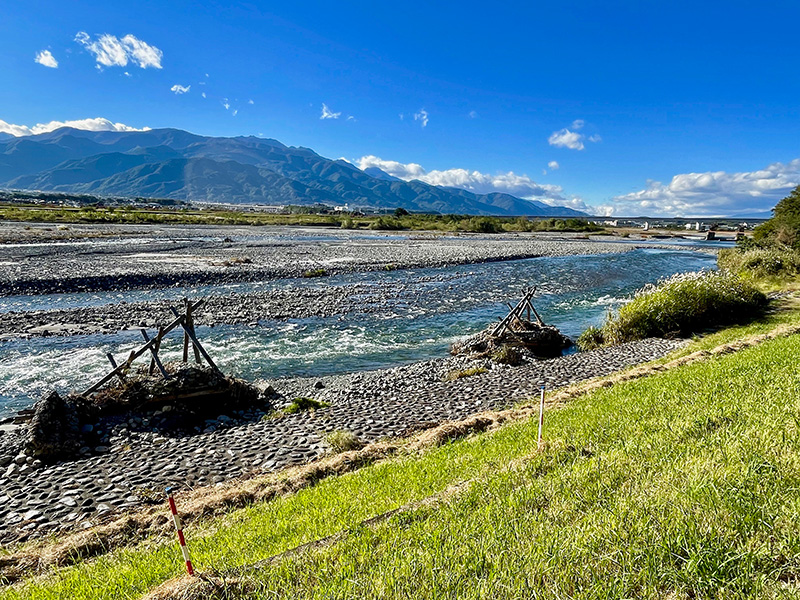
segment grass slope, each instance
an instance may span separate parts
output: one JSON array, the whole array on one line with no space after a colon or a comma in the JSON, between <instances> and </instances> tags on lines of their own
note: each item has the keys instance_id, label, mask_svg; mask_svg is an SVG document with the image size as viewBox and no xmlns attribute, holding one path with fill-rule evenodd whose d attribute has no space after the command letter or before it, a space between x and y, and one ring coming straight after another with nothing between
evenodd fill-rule
<instances>
[{"instance_id":1,"label":"grass slope","mask_svg":"<svg viewBox=\"0 0 800 600\"><path fill-rule=\"evenodd\" d=\"M536 422L510 423L494 432L443 446L420 456L389 461L321 483L296 495L244 509L186 532L198 568L227 571L279 553L303 543L345 530L349 534L329 545L281 559L247 573L248 598L328 598L484 598L612 598L635 597L695 598L751 598L798 597L794 583L800 572L800 379L795 358L800 351L800 337L796 336L598 391L548 415L545 432L550 445L540 453L536 449ZM6 589L3 598L133 598L182 571L175 543L152 541ZM410 502L441 493L464 481L460 491L372 526L357 525L363 520Z\"/></svg>"}]
</instances>

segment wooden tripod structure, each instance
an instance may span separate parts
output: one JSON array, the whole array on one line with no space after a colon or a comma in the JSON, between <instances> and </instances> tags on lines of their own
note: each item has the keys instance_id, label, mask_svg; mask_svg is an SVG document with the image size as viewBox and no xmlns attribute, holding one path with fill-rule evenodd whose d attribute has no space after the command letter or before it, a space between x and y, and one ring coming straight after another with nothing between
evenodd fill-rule
<instances>
[{"instance_id":1,"label":"wooden tripod structure","mask_svg":"<svg viewBox=\"0 0 800 600\"><path fill-rule=\"evenodd\" d=\"M501 335L507 328L510 332L510 324L516 319L522 319L522 313L527 312L527 320L530 321L532 314L540 326L544 326L544 323L531 301L536 291L536 287L532 287L526 289L521 300L513 307L508 303L510 311L507 316L500 321L491 332L491 336L495 337Z\"/></svg>"},{"instance_id":2,"label":"wooden tripod structure","mask_svg":"<svg viewBox=\"0 0 800 600\"><path fill-rule=\"evenodd\" d=\"M145 342L141 347L132 351L126 360L119 365L110 352L106 355L112 367L111 371L85 391L83 395L92 394L114 378L125 381L125 374L130 368L133 362L142 355L149 352L151 356L149 374L154 374L157 369L165 379L170 378L159 357L161 343L165 336L173 330L179 327L184 331L183 356L183 362L189 362L189 344L193 349L195 361L199 365L204 360L217 374L221 372L198 340L194 329L193 313L206 302L202 299L194 303L184 298L184 313L180 314L174 307L169 307L175 318L169 325L159 327L155 337L150 337L144 328L140 330Z\"/></svg>"}]
</instances>

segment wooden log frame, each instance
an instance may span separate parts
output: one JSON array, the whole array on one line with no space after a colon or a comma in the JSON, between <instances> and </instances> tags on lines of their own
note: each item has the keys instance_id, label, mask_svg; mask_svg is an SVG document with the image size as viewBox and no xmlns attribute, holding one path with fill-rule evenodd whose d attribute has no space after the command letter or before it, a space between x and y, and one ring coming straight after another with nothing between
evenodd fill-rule
<instances>
[{"instance_id":1,"label":"wooden log frame","mask_svg":"<svg viewBox=\"0 0 800 600\"><path fill-rule=\"evenodd\" d=\"M191 340L194 346L196 354L198 351L206 361L216 372L221 373L220 371L198 340L194 332L193 327L187 326L184 317L180 315L174 308L170 307L170 309L177 318L179 324L183 329L185 333Z\"/></svg>"},{"instance_id":2,"label":"wooden log frame","mask_svg":"<svg viewBox=\"0 0 800 600\"><path fill-rule=\"evenodd\" d=\"M521 300L512 308L510 304L506 303L510 307L510 311L495 327L491 332L491 336L496 337L500 335L507 329L510 331L510 324L514 318L520 319L523 310L527 311L527 320L530 320L531 312L535 316L537 321L540 326L544 326L544 322L530 300L536 292L536 287L526 289Z\"/></svg>"},{"instance_id":3,"label":"wooden log frame","mask_svg":"<svg viewBox=\"0 0 800 600\"><path fill-rule=\"evenodd\" d=\"M182 328L194 347L196 359L199 364L201 355L216 372L222 373L218 368L197 339L194 331L193 320L187 327L187 314L191 320L191 314L203 305L206 301L201 299L193 304L188 301L185 302L186 314L180 315L173 307L171 310L176 318L166 326L159 328L158 334L154 338L149 338L144 330L141 330L146 343L131 352L128 358L118 366L112 355L107 355L114 369L86 390L82 395L88 395L96 391L115 377L119 378L124 382L124 374L130 367L133 361L147 352L151 352L151 362L150 373L154 372L154 367L158 367L162 374L166 377L166 372L158 357L158 350L164 337L170 332L178 327ZM188 360L188 348L184 355Z\"/></svg>"}]
</instances>

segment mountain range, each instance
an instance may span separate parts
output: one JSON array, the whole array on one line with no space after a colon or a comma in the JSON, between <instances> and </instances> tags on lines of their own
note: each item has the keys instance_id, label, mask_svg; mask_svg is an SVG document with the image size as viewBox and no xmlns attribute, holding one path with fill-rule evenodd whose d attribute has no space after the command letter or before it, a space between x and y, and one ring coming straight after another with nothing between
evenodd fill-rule
<instances>
[{"instance_id":1,"label":"mountain range","mask_svg":"<svg viewBox=\"0 0 800 600\"><path fill-rule=\"evenodd\" d=\"M308 148L287 146L275 140L253 137L206 137L175 129L159 129L125 132L79 130L65 127L51 132L25 137L0 137L0 187L7 188L152 198L167 198L190 201L243 204L306 205L318 203L392 209L400 207L412 211L485 215L560 216L587 216L583 212L516 197L505 193L476 194L459 188L433 186L417 180L409 181L400 180L374 167L363 171L345 161L324 158Z\"/></svg>"}]
</instances>

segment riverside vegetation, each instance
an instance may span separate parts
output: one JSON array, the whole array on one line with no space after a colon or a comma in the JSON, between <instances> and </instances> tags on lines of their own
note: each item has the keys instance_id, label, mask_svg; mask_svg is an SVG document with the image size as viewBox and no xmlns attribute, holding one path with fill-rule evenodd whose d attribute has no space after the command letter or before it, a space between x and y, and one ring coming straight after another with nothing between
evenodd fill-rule
<instances>
[{"instance_id":1,"label":"riverside vegetation","mask_svg":"<svg viewBox=\"0 0 800 600\"><path fill-rule=\"evenodd\" d=\"M72 564L6 588L0 594L4 598L129 598L150 592L148 598L795 598L800 577L797 489L800 484L800 380L796 376L796 353L800 352L800 335L769 339L755 346L731 353L733 346L705 358L638 380L599 386L546 415L544 447L537 446L537 419L522 419L482 434L453 436L440 446L402 454L266 502L257 502L221 517L200 519L185 531L199 571L218 573L217 584L181 577L182 562L171 534L114 550L94 559L75 558ZM681 354L800 322L795 296L786 296L774 309L751 322L694 341ZM758 306L764 306L756 288L775 284L750 276L749 288L729 274L690 277L675 283L684 291L658 295L665 303L701 285L699 296L730 283Z\"/></svg>"},{"instance_id":2,"label":"riverside vegetation","mask_svg":"<svg viewBox=\"0 0 800 600\"><path fill-rule=\"evenodd\" d=\"M466 215L441 215L412 213L399 209L391 216L355 216L348 214L332 214L303 209L308 207L288 207L286 212L281 214L217 209L202 209L185 207L147 208L134 206L112 207L89 205L74 207L31 205L0 202L0 220L27 222L62 223L230 225L276 226L280 225L340 227L346 229L363 229L392 231L409 230L484 233L549 231L564 232L601 232L603 228L584 219L569 218L477 217Z\"/></svg>"},{"instance_id":3,"label":"riverside vegetation","mask_svg":"<svg viewBox=\"0 0 800 600\"><path fill-rule=\"evenodd\" d=\"M652 336L686 336L706 328L745 322L761 315L767 306L767 298L761 290L773 290L794 287L794 280L800 272L800 185L776 205L773 218L756 228L752 239L743 239L735 248L725 249L720 252L718 262L721 272L681 274L640 290L633 299L616 313L610 313L602 327L589 327L577 340L578 347L585 350L608 344L616 344Z\"/></svg>"}]
</instances>

